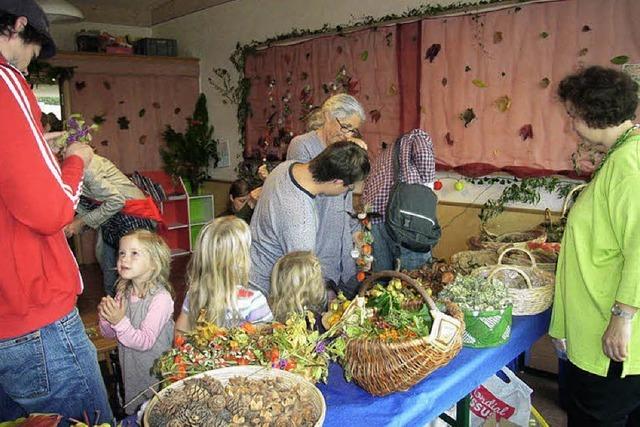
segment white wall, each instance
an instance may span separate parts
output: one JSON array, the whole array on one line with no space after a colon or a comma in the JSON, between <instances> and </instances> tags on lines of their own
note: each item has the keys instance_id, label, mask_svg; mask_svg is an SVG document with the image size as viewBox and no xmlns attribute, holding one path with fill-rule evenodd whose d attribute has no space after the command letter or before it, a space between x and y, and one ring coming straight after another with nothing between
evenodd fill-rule
<instances>
[{"instance_id":1,"label":"white wall","mask_svg":"<svg viewBox=\"0 0 640 427\"><path fill-rule=\"evenodd\" d=\"M152 31L150 27L143 27L120 25L91 22L84 21L84 22L68 24L51 24L51 33L57 45L59 50L68 51L76 51L75 34L83 30L94 30L103 31L115 36L120 36L129 35L135 39L147 37L151 37Z\"/></svg>"},{"instance_id":2,"label":"white wall","mask_svg":"<svg viewBox=\"0 0 640 427\"><path fill-rule=\"evenodd\" d=\"M218 94L208 82L213 68L224 67L235 74L232 64L228 60L238 42L245 45L253 40L262 41L273 36L290 32L293 28L304 29L319 29L326 23L331 26L344 25L354 22L365 16L379 17L393 13L398 14L427 3L422 0L236 0L163 23L152 27L153 37L177 39L180 56L191 56L200 58L201 80L201 88L209 100L209 111L215 130L215 137L229 140L231 167L214 169L209 172L216 179L235 180L235 166L241 158L242 151L238 143L236 105L223 105ZM430 2L446 5L460 2L457 0L443 0Z\"/></svg>"}]
</instances>

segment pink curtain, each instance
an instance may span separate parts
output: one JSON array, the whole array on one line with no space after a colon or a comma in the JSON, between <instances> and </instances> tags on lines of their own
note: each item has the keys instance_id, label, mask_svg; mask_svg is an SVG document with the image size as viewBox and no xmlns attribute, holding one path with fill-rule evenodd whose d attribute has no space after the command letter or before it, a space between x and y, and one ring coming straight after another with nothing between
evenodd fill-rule
<instances>
[{"instance_id":1,"label":"pink curtain","mask_svg":"<svg viewBox=\"0 0 640 427\"><path fill-rule=\"evenodd\" d=\"M252 81L249 99L252 115L247 119L245 157L267 156L283 159L286 152L287 138L279 138L278 134L299 134L305 132L302 118L309 110L309 106L317 106L334 93L347 92L355 96L363 105L368 117L361 130L374 156L378 152L383 142L391 142L397 137L401 120L400 84L398 79L397 32L395 26L363 30L340 36L336 35L316 38L292 45L270 47L247 57L244 74Z\"/></svg>"},{"instance_id":2,"label":"pink curtain","mask_svg":"<svg viewBox=\"0 0 640 427\"><path fill-rule=\"evenodd\" d=\"M432 44L441 44L441 50L432 62L423 59L421 77L421 127L433 135L437 160L441 169L453 168L468 175L481 175L500 169L519 175L547 175L553 172L572 171L571 155L578 141L556 96L557 85L562 78L582 66L597 64L614 67L609 59L621 55L629 56L632 62L640 62L640 30L637 23L640 16L640 2L636 0L569 0L556 2L524 5L504 10L477 15L424 20L422 24L422 47L424 53ZM477 117L466 126L459 116L470 107ZM502 113L496 105L497 99L508 96L512 105ZM530 125L534 137L525 139L520 134L520 128ZM544 87L543 79L548 79L548 86Z\"/></svg>"},{"instance_id":3,"label":"pink curtain","mask_svg":"<svg viewBox=\"0 0 640 427\"><path fill-rule=\"evenodd\" d=\"M368 119L362 130L373 158L385 142L390 143L402 133L419 126L432 135L439 169L453 169L467 175L481 175L501 170L520 176L548 175L554 173L572 174L571 154L576 148L577 139L556 96L557 84L566 75L583 66L595 64L617 67L609 61L614 57L624 55L633 63L640 63L640 29L636 23L640 14L640 0L566 0L534 4L517 4L508 9L472 15L426 19L417 22L367 29L344 35L323 36L286 46L271 47L248 56L244 74L252 81L249 101L253 114L247 119L245 157L283 158L290 135L304 132L303 116L309 105L317 106L335 91L346 91L355 95L366 108ZM472 112L476 118L466 123L459 117L467 110L467 117Z\"/></svg>"}]
</instances>

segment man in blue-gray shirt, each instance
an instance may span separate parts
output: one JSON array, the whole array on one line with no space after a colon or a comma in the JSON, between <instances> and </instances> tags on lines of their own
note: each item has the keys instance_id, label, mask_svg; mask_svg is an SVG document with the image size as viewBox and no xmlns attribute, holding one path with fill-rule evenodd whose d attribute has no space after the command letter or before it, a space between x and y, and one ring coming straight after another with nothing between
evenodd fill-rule
<instances>
[{"instance_id":1,"label":"man in blue-gray shirt","mask_svg":"<svg viewBox=\"0 0 640 427\"><path fill-rule=\"evenodd\" d=\"M252 235L250 285L268 296L270 287L270 277L273 266L280 257L290 252L304 250L316 252L318 221L314 198L319 195L331 196L343 194L365 179L369 172L370 166L366 150L351 142L343 141L331 145L308 163L285 161L273 170L265 182L251 222Z\"/></svg>"}]
</instances>

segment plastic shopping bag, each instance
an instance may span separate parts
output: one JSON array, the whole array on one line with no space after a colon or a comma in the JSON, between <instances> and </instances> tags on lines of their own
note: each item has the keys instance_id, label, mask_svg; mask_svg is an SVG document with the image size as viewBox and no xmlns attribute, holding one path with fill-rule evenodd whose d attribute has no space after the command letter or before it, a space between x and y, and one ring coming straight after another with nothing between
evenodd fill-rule
<instances>
[{"instance_id":1,"label":"plastic shopping bag","mask_svg":"<svg viewBox=\"0 0 640 427\"><path fill-rule=\"evenodd\" d=\"M470 423L471 427L483 426L486 421L493 418L498 422L505 420L518 426L528 426L530 417L532 389L516 376L512 371L505 367L472 392L470 406Z\"/></svg>"}]
</instances>

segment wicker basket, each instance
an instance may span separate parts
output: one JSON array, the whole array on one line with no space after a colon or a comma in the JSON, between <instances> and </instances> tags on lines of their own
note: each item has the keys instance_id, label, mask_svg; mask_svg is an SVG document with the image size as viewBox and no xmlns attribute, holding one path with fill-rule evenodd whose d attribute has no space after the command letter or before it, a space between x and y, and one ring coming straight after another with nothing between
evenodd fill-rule
<instances>
[{"instance_id":1,"label":"wicker basket","mask_svg":"<svg viewBox=\"0 0 640 427\"><path fill-rule=\"evenodd\" d=\"M548 209L545 210L545 221L539 225L539 228L544 229L547 233L548 237L546 241L551 242L560 243L566 222L570 204L573 200L573 197L575 193L583 190L588 184L581 184L572 188L566 196L564 201L560 219L557 223L553 223L550 210Z\"/></svg>"},{"instance_id":2,"label":"wicker basket","mask_svg":"<svg viewBox=\"0 0 640 427\"><path fill-rule=\"evenodd\" d=\"M448 363L461 349L464 324L462 311L453 303L446 303L448 315L440 312L432 299L416 281L403 273L392 271L382 271L372 275L364 282L360 292L361 297L378 279L398 278L414 287L427 304L434 319L430 335L406 341L388 343L377 339L356 339L348 341L345 357L346 365L354 381L371 394L381 396L398 391L406 391L438 368Z\"/></svg>"},{"instance_id":3,"label":"wicker basket","mask_svg":"<svg viewBox=\"0 0 640 427\"><path fill-rule=\"evenodd\" d=\"M480 236L471 236L467 242L470 250L491 249L498 251L508 247L521 247L530 242L537 243L544 243L547 237L546 230L539 228L522 232L514 232L497 235L490 232L486 228L482 227Z\"/></svg>"},{"instance_id":4,"label":"wicker basket","mask_svg":"<svg viewBox=\"0 0 640 427\"><path fill-rule=\"evenodd\" d=\"M513 302L513 315L532 315L540 313L549 308L552 304L555 284L555 276L551 273L538 268L535 260L530 252L522 248L509 248L500 254L497 265L488 267L482 267L473 271L471 275L478 275L483 277L492 278L494 277L502 281L508 288L509 294ZM524 251L529 257L531 265L527 266L506 265L502 263L504 256L508 253L514 251ZM521 276L524 280L523 284L519 286L518 279ZM495 276L500 272L500 276Z\"/></svg>"},{"instance_id":5,"label":"wicker basket","mask_svg":"<svg viewBox=\"0 0 640 427\"><path fill-rule=\"evenodd\" d=\"M486 249L471 251L461 251L451 256L451 264L458 273L463 275L467 275L477 268L489 266L498 264L499 253L509 248L505 248L500 251L490 249ZM557 252L551 252L541 249L530 250L536 262L537 268L554 273L556 268ZM514 265L522 265L525 260L528 260L528 255L521 256L513 255L503 260L503 264Z\"/></svg>"},{"instance_id":6,"label":"wicker basket","mask_svg":"<svg viewBox=\"0 0 640 427\"><path fill-rule=\"evenodd\" d=\"M276 377L283 378L292 388L299 383L304 391L308 393L312 396L314 406L320 415L318 420L314 426L319 427L323 425L326 413L326 404L323 396L317 387L300 375L285 371L268 367L252 366L234 366L204 372L174 383L162 390L150 401L145 410L143 418L143 426L150 426L148 419L153 408L164 395L171 389L180 389L185 386L183 382L207 376L213 377L226 386L230 378L237 377L250 377L256 379Z\"/></svg>"}]
</instances>

